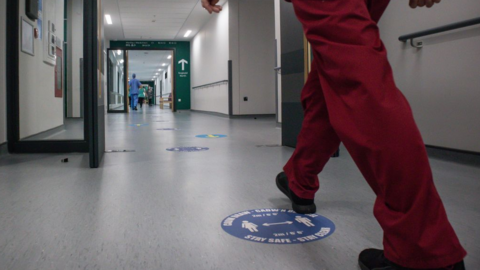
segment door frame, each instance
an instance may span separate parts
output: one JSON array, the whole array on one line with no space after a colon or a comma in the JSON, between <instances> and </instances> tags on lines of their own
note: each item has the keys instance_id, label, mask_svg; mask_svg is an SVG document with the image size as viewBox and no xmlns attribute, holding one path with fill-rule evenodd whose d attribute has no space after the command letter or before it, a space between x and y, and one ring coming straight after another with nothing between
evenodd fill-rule
<instances>
[{"instance_id":1,"label":"door frame","mask_svg":"<svg viewBox=\"0 0 480 270\"><path fill-rule=\"evenodd\" d=\"M175 76L176 72L176 57L177 51L176 53L176 48L166 47L168 48L134 48L116 47L112 47L108 49L111 50L123 50L127 57L125 61L125 62L128 67L128 59L129 61L128 51L171 51L172 53L172 74L168 74L168 76L172 76L173 83L172 84L172 112L177 112L175 104L176 89L176 85L177 81ZM124 81L128 82L129 77L129 73L124 76ZM108 77L110 71L109 71L108 69L107 74ZM124 113L128 112L128 110L125 112L121 112ZM109 110L108 113L112 113Z\"/></svg>"},{"instance_id":2,"label":"door frame","mask_svg":"<svg viewBox=\"0 0 480 270\"><path fill-rule=\"evenodd\" d=\"M66 153L79 152L86 153L90 152L90 147L89 143L91 138L89 131L92 126L92 112L89 110L93 92L90 86L97 84L93 82L95 70L97 70L96 63L88 59L93 59L95 50L92 50L91 45L97 44L96 31L92 27L94 26L90 19L95 18L96 6L96 0L84 0L84 48L83 57L86 61L84 67L84 109L86 113L84 119L84 140L78 140L20 141L20 106L19 83L20 78L19 63L19 34L19 17L20 11L19 6L19 0L10 0L6 2L7 26L6 38L10 41L6 43L6 75L8 79L6 83L7 89L7 128L8 148L10 153Z\"/></svg>"},{"instance_id":3,"label":"door frame","mask_svg":"<svg viewBox=\"0 0 480 270\"><path fill-rule=\"evenodd\" d=\"M107 113L128 113L129 109L129 101L128 96L129 98L128 79L128 54L127 50L123 49L116 49L108 48L107 51L108 66L107 67L107 102ZM111 50L112 51L119 51L117 50L121 50L123 55L124 55L124 61L123 65L124 71L123 81L124 87L124 109L122 110L110 110L110 77L112 72L109 59Z\"/></svg>"}]
</instances>

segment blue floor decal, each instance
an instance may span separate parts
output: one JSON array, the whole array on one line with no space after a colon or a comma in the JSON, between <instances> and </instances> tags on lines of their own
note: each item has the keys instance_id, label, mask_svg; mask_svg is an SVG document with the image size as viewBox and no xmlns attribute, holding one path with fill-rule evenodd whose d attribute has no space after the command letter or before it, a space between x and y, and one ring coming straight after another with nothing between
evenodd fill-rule
<instances>
[{"instance_id":1,"label":"blue floor decal","mask_svg":"<svg viewBox=\"0 0 480 270\"><path fill-rule=\"evenodd\" d=\"M310 214L306 215L298 214L292 210L282 209L257 209L237 213L228 217L223 220L221 225L224 231L235 237L254 242L270 244L298 244L311 242L321 240L333 234L335 230L335 226L333 222L326 218L317 214Z\"/></svg>"},{"instance_id":2,"label":"blue floor decal","mask_svg":"<svg viewBox=\"0 0 480 270\"><path fill-rule=\"evenodd\" d=\"M129 126L134 127L140 127L147 126L150 124L129 124Z\"/></svg>"},{"instance_id":3,"label":"blue floor decal","mask_svg":"<svg viewBox=\"0 0 480 270\"><path fill-rule=\"evenodd\" d=\"M160 128L156 130L163 131L175 131L180 129L174 128Z\"/></svg>"},{"instance_id":4,"label":"blue floor decal","mask_svg":"<svg viewBox=\"0 0 480 270\"><path fill-rule=\"evenodd\" d=\"M195 152L208 151L209 149L210 148L202 147L177 147L173 148L170 148L166 149L167 151L176 152Z\"/></svg>"},{"instance_id":5,"label":"blue floor decal","mask_svg":"<svg viewBox=\"0 0 480 270\"><path fill-rule=\"evenodd\" d=\"M227 135L215 134L201 134L203 135L198 135L195 137L200 138L223 138L227 137Z\"/></svg>"}]
</instances>

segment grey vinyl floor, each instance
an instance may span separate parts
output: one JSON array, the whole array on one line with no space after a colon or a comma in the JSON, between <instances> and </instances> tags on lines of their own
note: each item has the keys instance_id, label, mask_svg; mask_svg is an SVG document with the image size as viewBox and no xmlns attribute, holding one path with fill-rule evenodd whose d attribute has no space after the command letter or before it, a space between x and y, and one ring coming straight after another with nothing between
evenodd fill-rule
<instances>
[{"instance_id":1,"label":"grey vinyl floor","mask_svg":"<svg viewBox=\"0 0 480 270\"><path fill-rule=\"evenodd\" d=\"M0 157L0 270L128 269L227 269L231 270L268 269L319 269L340 270L357 269L357 255L363 249L369 247L381 248L382 231L372 215L374 196L346 151L342 149L340 158L331 159L321 176L321 189L316 199L318 213L331 219L337 227L333 235L323 240L301 245L271 245L248 242L228 235L220 227L221 221L230 214L250 209L265 208L290 208L289 201L275 188L274 179L294 150L286 147L256 147L260 145L280 144L281 132L272 118L230 119L198 113L162 111L155 106L128 114L111 114L107 116L107 148L113 150L136 150L132 153L107 153L100 169L88 169L88 154L50 155L8 155ZM432 154L431 162L437 185L452 223L469 254L466 260L468 270L480 269L480 162L474 157L445 156L437 152ZM194 153L166 152L166 148L179 146L210 147L209 151ZM229 135L221 139L199 139L194 135L211 133ZM175 131L161 131L160 128L179 128ZM60 163L63 157L69 157L70 163Z\"/></svg>"},{"instance_id":2,"label":"grey vinyl floor","mask_svg":"<svg viewBox=\"0 0 480 270\"><path fill-rule=\"evenodd\" d=\"M31 136L21 140L32 141L57 140L84 140L84 122L83 118L66 118L63 125L57 128L44 132Z\"/></svg>"}]
</instances>

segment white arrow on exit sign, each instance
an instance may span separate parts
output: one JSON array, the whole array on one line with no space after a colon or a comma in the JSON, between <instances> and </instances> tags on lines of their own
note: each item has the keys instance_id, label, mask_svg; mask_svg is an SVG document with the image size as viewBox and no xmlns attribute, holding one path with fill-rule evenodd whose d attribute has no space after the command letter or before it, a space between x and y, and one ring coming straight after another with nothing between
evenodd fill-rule
<instances>
[{"instance_id":1,"label":"white arrow on exit sign","mask_svg":"<svg viewBox=\"0 0 480 270\"><path fill-rule=\"evenodd\" d=\"M182 64L182 71L186 70L185 69L185 64L189 64L187 63L189 62L184 59L181 60L177 63Z\"/></svg>"}]
</instances>

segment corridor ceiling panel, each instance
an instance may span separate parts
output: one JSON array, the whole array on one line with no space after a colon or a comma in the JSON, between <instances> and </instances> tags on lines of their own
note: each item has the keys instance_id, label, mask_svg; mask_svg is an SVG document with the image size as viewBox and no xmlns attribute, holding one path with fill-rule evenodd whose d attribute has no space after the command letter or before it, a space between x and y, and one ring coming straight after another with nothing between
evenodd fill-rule
<instances>
[{"instance_id":1,"label":"corridor ceiling panel","mask_svg":"<svg viewBox=\"0 0 480 270\"><path fill-rule=\"evenodd\" d=\"M105 31L107 39L112 40L180 40L190 40L203 26L211 17L201 6L200 0L103 0L104 12L112 16L113 24L111 25L105 24ZM187 30L192 30L192 35L186 39L184 36Z\"/></svg>"}]
</instances>

